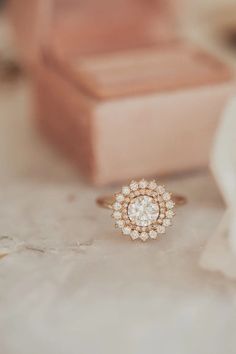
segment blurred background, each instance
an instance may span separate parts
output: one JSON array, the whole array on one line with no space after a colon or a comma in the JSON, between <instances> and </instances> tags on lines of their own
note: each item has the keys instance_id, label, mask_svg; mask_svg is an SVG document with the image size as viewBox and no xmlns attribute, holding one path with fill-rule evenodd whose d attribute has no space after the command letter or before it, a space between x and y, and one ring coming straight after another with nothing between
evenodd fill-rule
<instances>
[{"instance_id":1,"label":"blurred background","mask_svg":"<svg viewBox=\"0 0 236 354\"><path fill-rule=\"evenodd\" d=\"M236 123L235 85L236 57L236 0L6 0L0 2L0 274L0 341L3 354L74 353L131 353L196 354L234 354L236 350L235 331L236 229L234 225L236 205L235 133ZM94 201L99 194L112 192L122 184L136 178L154 178L180 193L187 195L190 204L177 213L176 224L168 235L154 243L131 243L114 231L106 213L97 209Z\"/></svg>"},{"instance_id":2,"label":"blurred background","mask_svg":"<svg viewBox=\"0 0 236 354\"><path fill-rule=\"evenodd\" d=\"M11 79L26 76L30 83L32 95L31 102L32 122L39 133L65 157L72 162L79 172L89 182L98 185L107 185L127 180L131 178L168 175L202 169L208 166L213 139L220 117L227 101L234 94L234 50L235 44L234 11L234 1L205 2L185 1L113 1L30 1L20 2L12 0L2 5L3 33L2 57L3 74Z\"/></svg>"}]
</instances>

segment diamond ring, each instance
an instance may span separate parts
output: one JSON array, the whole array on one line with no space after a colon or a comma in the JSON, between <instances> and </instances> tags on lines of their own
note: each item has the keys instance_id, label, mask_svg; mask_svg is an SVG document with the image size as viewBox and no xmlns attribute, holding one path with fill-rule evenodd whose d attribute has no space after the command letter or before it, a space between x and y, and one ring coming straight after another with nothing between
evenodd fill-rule
<instances>
[{"instance_id":1,"label":"diamond ring","mask_svg":"<svg viewBox=\"0 0 236 354\"><path fill-rule=\"evenodd\" d=\"M186 198L178 195L173 195L166 190L164 186L157 184L155 180L149 182L144 179L138 182L133 180L128 186L123 186L120 192L110 197L101 197L96 200L98 205L112 210L112 216L115 220L115 226L121 229L123 234L131 237L132 240L139 239L145 241L148 239L156 239L159 234L163 234L166 232L166 228L172 224L172 219L175 214L175 205L182 205L186 203Z\"/></svg>"}]
</instances>

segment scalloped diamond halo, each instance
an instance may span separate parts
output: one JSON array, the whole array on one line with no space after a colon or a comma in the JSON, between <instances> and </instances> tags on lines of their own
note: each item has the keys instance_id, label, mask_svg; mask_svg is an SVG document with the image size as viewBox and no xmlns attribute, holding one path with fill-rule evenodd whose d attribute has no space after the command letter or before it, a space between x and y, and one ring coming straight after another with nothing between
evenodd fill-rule
<instances>
[{"instance_id":1,"label":"scalloped diamond halo","mask_svg":"<svg viewBox=\"0 0 236 354\"><path fill-rule=\"evenodd\" d=\"M112 209L112 216L115 220L115 226L120 229L124 235L128 236L133 240L140 239L143 241L150 239L156 239L159 234L164 234L166 230L172 223L172 219L175 214L175 205L184 205L188 200L183 196L169 193L164 186L160 185L154 180L150 182L144 179L140 181L132 181L129 185L123 186L120 192L112 196L105 196L97 198L96 202L100 206L107 209Z\"/></svg>"},{"instance_id":2,"label":"scalloped diamond halo","mask_svg":"<svg viewBox=\"0 0 236 354\"><path fill-rule=\"evenodd\" d=\"M122 230L123 234L131 237L133 240L138 239L145 241L148 239L156 239L159 234L164 234L166 230L171 224L171 220L175 214L174 209L175 204L171 197L171 193L167 192L164 186L159 185L154 181L149 182L144 179L138 182L133 180L128 186L124 186L120 192L115 195L115 201L112 205L113 212L112 216L115 220L115 225Z\"/></svg>"}]
</instances>

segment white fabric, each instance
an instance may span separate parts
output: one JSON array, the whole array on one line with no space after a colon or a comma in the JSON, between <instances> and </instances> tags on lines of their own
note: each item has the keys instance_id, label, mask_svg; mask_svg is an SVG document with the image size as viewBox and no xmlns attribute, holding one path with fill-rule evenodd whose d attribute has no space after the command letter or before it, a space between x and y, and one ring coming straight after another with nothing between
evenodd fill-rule
<instances>
[{"instance_id":1,"label":"white fabric","mask_svg":"<svg viewBox=\"0 0 236 354\"><path fill-rule=\"evenodd\" d=\"M219 271L230 277L236 278L236 98L234 98L228 105L222 117L216 137L212 157L212 170L227 207L227 211L222 219L219 223L219 227L210 239L201 257L201 264L204 268Z\"/></svg>"}]
</instances>

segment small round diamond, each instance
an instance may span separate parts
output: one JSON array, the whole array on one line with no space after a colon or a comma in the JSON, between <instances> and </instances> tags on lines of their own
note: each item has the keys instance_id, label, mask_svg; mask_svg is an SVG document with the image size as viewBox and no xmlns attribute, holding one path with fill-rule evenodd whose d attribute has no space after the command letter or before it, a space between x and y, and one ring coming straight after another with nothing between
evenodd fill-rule
<instances>
[{"instance_id":1,"label":"small round diamond","mask_svg":"<svg viewBox=\"0 0 236 354\"><path fill-rule=\"evenodd\" d=\"M143 226L143 227L151 225L152 223L156 221L159 215L159 207L152 197L148 196L140 196L135 198L134 198L130 203L128 207L128 214L129 218L135 225L139 226Z\"/></svg>"},{"instance_id":2,"label":"small round diamond","mask_svg":"<svg viewBox=\"0 0 236 354\"><path fill-rule=\"evenodd\" d=\"M163 194L163 198L165 201L169 201L171 197L170 193L166 192Z\"/></svg>"},{"instance_id":3,"label":"small round diamond","mask_svg":"<svg viewBox=\"0 0 236 354\"><path fill-rule=\"evenodd\" d=\"M133 230L131 233L131 237L133 240L139 238L139 232L137 230Z\"/></svg>"},{"instance_id":4,"label":"small round diamond","mask_svg":"<svg viewBox=\"0 0 236 354\"><path fill-rule=\"evenodd\" d=\"M145 189L147 187L148 183L147 181L143 180L142 179L139 183L139 187L143 189Z\"/></svg>"},{"instance_id":5,"label":"small round diamond","mask_svg":"<svg viewBox=\"0 0 236 354\"><path fill-rule=\"evenodd\" d=\"M123 231L124 235L129 235L131 233L131 229L129 227L125 227L122 231Z\"/></svg>"},{"instance_id":6,"label":"small round diamond","mask_svg":"<svg viewBox=\"0 0 236 354\"><path fill-rule=\"evenodd\" d=\"M155 239L156 239L157 236L157 232L155 230L151 230L149 233L150 238Z\"/></svg>"},{"instance_id":7,"label":"small round diamond","mask_svg":"<svg viewBox=\"0 0 236 354\"><path fill-rule=\"evenodd\" d=\"M142 241L146 241L148 238L149 237L147 233L145 232L143 232L139 235L141 236L139 236Z\"/></svg>"},{"instance_id":8,"label":"small round diamond","mask_svg":"<svg viewBox=\"0 0 236 354\"><path fill-rule=\"evenodd\" d=\"M121 217L121 213L119 211L115 211L113 214L113 217L116 219L120 219Z\"/></svg>"},{"instance_id":9,"label":"small round diamond","mask_svg":"<svg viewBox=\"0 0 236 354\"><path fill-rule=\"evenodd\" d=\"M121 208L121 204L116 202L115 204L114 202L113 208L116 210L120 210Z\"/></svg>"},{"instance_id":10,"label":"small round diamond","mask_svg":"<svg viewBox=\"0 0 236 354\"><path fill-rule=\"evenodd\" d=\"M150 182L148 186L151 190L155 190L157 186L156 182L154 180Z\"/></svg>"},{"instance_id":11,"label":"small round diamond","mask_svg":"<svg viewBox=\"0 0 236 354\"><path fill-rule=\"evenodd\" d=\"M122 194L118 194L116 197L117 202L122 202L124 200L124 196Z\"/></svg>"},{"instance_id":12,"label":"small round diamond","mask_svg":"<svg viewBox=\"0 0 236 354\"><path fill-rule=\"evenodd\" d=\"M161 225L158 225L157 230L157 232L161 234L165 233L165 227Z\"/></svg>"},{"instance_id":13,"label":"small round diamond","mask_svg":"<svg viewBox=\"0 0 236 354\"><path fill-rule=\"evenodd\" d=\"M166 205L167 208L170 209L174 208L175 204L175 203L171 200L167 202Z\"/></svg>"},{"instance_id":14,"label":"small round diamond","mask_svg":"<svg viewBox=\"0 0 236 354\"><path fill-rule=\"evenodd\" d=\"M166 213L166 217L168 218L172 218L174 215L174 214L173 210L168 210Z\"/></svg>"},{"instance_id":15,"label":"small round diamond","mask_svg":"<svg viewBox=\"0 0 236 354\"><path fill-rule=\"evenodd\" d=\"M125 195L129 195L130 191L130 188L126 186L122 188L122 193Z\"/></svg>"},{"instance_id":16,"label":"small round diamond","mask_svg":"<svg viewBox=\"0 0 236 354\"><path fill-rule=\"evenodd\" d=\"M124 221L122 220L117 220L116 223L117 226L121 228L124 226Z\"/></svg>"},{"instance_id":17,"label":"small round diamond","mask_svg":"<svg viewBox=\"0 0 236 354\"><path fill-rule=\"evenodd\" d=\"M163 225L166 227L170 226L171 224L171 220L169 219L164 219L163 221Z\"/></svg>"},{"instance_id":18,"label":"small round diamond","mask_svg":"<svg viewBox=\"0 0 236 354\"><path fill-rule=\"evenodd\" d=\"M133 191L136 191L138 188L138 183L136 181L132 181L130 185L130 189Z\"/></svg>"},{"instance_id":19,"label":"small round diamond","mask_svg":"<svg viewBox=\"0 0 236 354\"><path fill-rule=\"evenodd\" d=\"M157 189L156 189L159 194L161 194L165 193L165 187L163 186L158 186Z\"/></svg>"}]
</instances>

